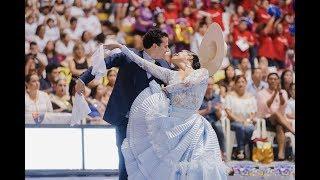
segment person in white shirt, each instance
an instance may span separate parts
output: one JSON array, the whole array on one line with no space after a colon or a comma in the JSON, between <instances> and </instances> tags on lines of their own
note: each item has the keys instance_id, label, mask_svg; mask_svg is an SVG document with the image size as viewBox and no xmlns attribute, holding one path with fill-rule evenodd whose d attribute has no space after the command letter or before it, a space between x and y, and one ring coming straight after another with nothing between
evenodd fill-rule
<instances>
[{"instance_id":1,"label":"person in white shirt","mask_svg":"<svg viewBox=\"0 0 320 180\"><path fill-rule=\"evenodd\" d=\"M86 56L91 54L95 51L96 47L96 45L92 38L92 36L90 32L86 31L84 31L81 38L83 45L83 46L85 50L85 54Z\"/></svg>"},{"instance_id":2,"label":"person in white shirt","mask_svg":"<svg viewBox=\"0 0 320 180\"><path fill-rule=\"evenodd\" d=\"M66 6L67 7L71 7L73 5L74 1L75 0L63 0L63 1Z\"/></svg>"},{"instance_id":3,"label":"person in white shirt","mask_svg":"<svg viewBox=\"0 0 320 180\"><path fill-rule=\"evenodd\" d=\"M289 89L288 94L289 99L287 103L287 108L286 106L285 112L287 119L292 120L296 119L295 118L295 83L291 83Z\"/></svg>"},{"instance_id":4,"label":"person in white shirt","mask_svg":"<svg viewBox=\"0 0 320 180\"><path fill-rule=\"evenodd\" d=\"M54 0L53 4L52 2L53 6L53 12L58 14L59 15L63 15L65 11L66 7L65 2L64 4L63 0Z\"/></svg>"},{"instance_id":5,"label":"person in white shirt","mask_svg":"<svg viewBox=\"0 0 320 180\"><path fill-rule=\"evenodd\" d=\"M58 27L56 26L55 25L53 19L49 18L47 21L47 23L45 35L48 39L48 40L55 41L59 39L60 37L60 32Z\"/></svg>"},{"instance_id":6,"label":"person in white shirt","mask_svg":"<svg viewBox=\"0 0 320 180\"><path fill-rule=\"evenodd\" d=\"M63 13L60 15L61 14L57 15L57 23L58 21L57 25L59 28L59 29L63 30L69 28L70 26L70 21L71 17L70 9L71 8L65 9Z\"/></svg>"},{"instance_id":7,"label":"person in white shirt","mask_svg":"<svg viewBox=\"0 0 320 180\"><path fill-rule=\"evenodd\" d=\"M78 27L77 20L75 17L72 17L70 20L70 28L64 30L64 33L68 34L71 39L71 40L75 41L79 41L82 34L82 30Z\"/></svg>"},{"instance_id":8,"label":"person in white shirt","mask_svg":"<svg viewBox=\"0 0 320 180\"><path fill-rule=\"evenodd\" d=\"M97 4L97 0L82 0L82 5L85 7L94 8Z\"/></svg>"},{"instance_id":9,"label":"person in white shirt","mask_svg":"<svg viewBox=\"0 0 320 180\"><path fill-rule=\"evenodd\" d=\"M84 16L79 18L78 22L78 26L83 30L85 31L89 31L94 37L96 36L102 32L101 28L101 24L97 16L93 15L90 13L91 9L87 8L85 8L84 11L85 15Z\"/></svg>"},{"instance_id":10,"label":"person in white shirt","mask_svg":"<svg viewBox=\"0 0 320 180\"><path fill-rule=\"evenodd\" d=\"M85 6L95 7L97 4L97 0L81 0L82 5ZM72 6L72 5L74 2L74 0L64 0L64 3L68 6Z\"/></svg>"},{"instance_id":11,"label":"person in white shirt","mask_svg":"<svg viewBox=\"0 0 320 180\"><path fill-rule=\"evenodd\" d=\"M71 42L69 35L65 33L62 33L61 35L61 39L56 42L56 44L55 49L57 53L62 55L67 56L72 55L73 51L73 48L75 44L72 40Z\"/></svg>"},{"instance_id":12,"label":"person in white shirt","mask_svg":"<svg viewBox=\"0 0 320 180\"><path fill-rule=\"evenodd\" d=\"M28 54L30 51L30 45L28 41L26 39L25 42L25 54Z\"/></svg>"},{"instance_id":13,"label":"person in white shirt","mask_svg":"<svg viewBox=\"0 0 320 180\"><path fill-rule=\"evenodd\" d=\"M41 7L41 13L39 14L38 25L45 24L46 22L49 18L53 19L55 25L56 23L57 25L57 19L55 14L51 13L52 11L51 12L52 7L49 3L48 5L45 5Z\"/></svg>"},{"instance_id":14,"label":"person in white shirt","mask_svg":"<svg viewBox=\"0 0 320 180\"><path fill-rule=\"evenodd\" d=\"M36 33L34 37L33 35L32 41L36 42L37 46L38 45L40 53L41 52L43 52L43 50L47 43L48 39L45 35L46 29L44 25L39 25L36 30Z\"/></svg>"},{"instance_id":15,"label":"person in white shirt","mask_svg":"<svg viewBox=\"0 0 320 180\"><path fill-rule=\"evenodd\" d=\"M26 87L27 87L25 95L25 112L28 113L32 113L32 114L34 118L45 112L53 112L53 110L51 102L49 97L47 93L44 92L39 90L40 87L39 76L35 73L31 74L28 74L25 79Z\"/></svg>"},{"instance_id":16,"label":"person in white shirt","mask_svg":"<svg viewBox=\"0 0 320 180\"><path fill-rule=\"evenodd\" d=\"M72 17L76 17L78 18L82 16L84 16L83 8L81 0L75 0L73 4L74 5L70 7L70 12Z\"/></svg>"},{"instance_id":17,"label":"person in white shirt","mask_svg":"<svg viewBox=\"0 0 320 180\"><path fill-rule=\"evenodd\" d=\"M192 40L190 46L190 50L196 54L198 55L199 51L200 45L204 36L204 35L208 28L207 24L204 22L200 22L199 25L198 31L193 35Z\"/></svg>"},{"instance_id":18,"label":"person in white shirt","mask_svg":"<svg viewBox=\"0 0 320 180\"><path fill-rule=\"evenodd\" d=\"M32 39L35 34L37 26L37 22L36 24L34 15L31 15L27 17L25 23L25 39L28 41L32 41Z\"/></svg>"}]
</instances>

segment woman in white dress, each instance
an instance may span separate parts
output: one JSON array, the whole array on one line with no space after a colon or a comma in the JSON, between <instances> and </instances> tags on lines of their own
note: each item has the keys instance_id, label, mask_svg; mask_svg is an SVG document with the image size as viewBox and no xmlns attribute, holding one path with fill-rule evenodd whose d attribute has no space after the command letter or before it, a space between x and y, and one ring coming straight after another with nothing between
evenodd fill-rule
<instances>
[{"instance_id":1,"label":"woman in white dress","mask_svg":"<svg viewBox=\"0 0 320 180\"><path fill-rule=\"evenodd\" d=\"M173 55L172 62L177 66L179 70L175 71L160 67L140 57L130 50L125 46L118 44L109 44L106 48L111 49L120 48L130 59L152 75L164 82L167 86L162 88L154 80L150 82L150 86L141 92L132 104L129 116L129 121L127 129L127 136L122 145L122 152L125 159L126 168L129 180L170 180L187 179L191 180L195 179L212 180L226 180L229 173L233 172L231 168L228 168L222 160L217 137L211 125L204 117L197 113L202 103L207 86L209 75L208 70L204 68L200 69L200 65L198 56L188 51L183 51Z\"/></svg>"}]
</instances>

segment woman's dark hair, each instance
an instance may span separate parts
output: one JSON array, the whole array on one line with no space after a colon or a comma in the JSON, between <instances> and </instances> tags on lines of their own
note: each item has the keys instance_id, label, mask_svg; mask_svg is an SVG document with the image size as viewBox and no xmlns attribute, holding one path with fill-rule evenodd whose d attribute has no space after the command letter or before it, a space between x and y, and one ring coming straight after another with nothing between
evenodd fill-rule
<instances>
[{"instance_id":1,"label":"woman's dark hair","mask_svg":"<svg viewBox=\"0 0 320 180\"><path fill-rule=\"evenodd\" d=\"M201 68L201 64L200 63L199 58L196 54L192 54L193 59L192 64L192 68L196 70L196 69L200 69Z\"/></svg>"},{"instance_id":2,"label":"woman's dark hair","mask_svg":"<svg viewBox=\"0 0 320 180\"><path fill-rule=\"evenodd\" d=\"M205 20L201 20L199 24L198 28L202 28L203 26L207 25L206 21Z\"/></svg>"},{"instance_id":3,"label":"woman's dark hair","mask_svg":"<svg viewBox=\"0 0 320 180\"><path fill-rule=\"evenodd\" d=\"M143 37L143 45L145 49L147 49L151 48L153 44L155 44L159 46L162 42L162 38L164 37L168 37L168 34L162 31L158 28L153 28L149 30Z\"/></svg>"},{"instance_id":4,"label":"woman's dark hair","mask_svg":"<svg viewBox=\"0 0 320 180\"><path fill-rule=\"evenodd\" d=\"M48 55L49 51L47 47L48 42L51 42L49 41L48 41L43 51L44 54L47 55ZM54 47L52 51L54 57L56 54L55 48ZM53 42L53 46L55 47L55 45Z\"/></svg>"},{"instance_id":5,"label":"woman's dark hair","mask_svg":"<svg viewBox=\"0 0 320 180\"><path fill-rule=\"evenodd\" d=\"M84 39L85 33L89 32L87 31L83 31L83 32L81 36L81 39L84 43Z\"/></svg>"},{"instance_id":6,"label":"woman's dark hair","mask_svg":"<svg viewBox=\"0 0 320 180\"><path fill-rule=\"evenodd\" d=\"M77 22L77 18L75 17L71 17L70 22L71 25L73 22Z\"/></svg>"},{"instance_id":7,"label":"woman's dark hair","mask_svg":"<svg viewBox=\"0 0 320 180\"><path fill-rule=\"evenodd\" d=\"M91 89L90 96L94 99L97 93L97 89L99 85L96 86L92 88Z\"/></svg>"},{"instance_id":8,"label":"woman's dark hair","mask_svg":"<svg viewBox=\"0 0 320 180\"><path fill-rule=\"evenodd\" d=\"M155 19L154 23L154 27L159 28L161 24L160 23L158 20L158 18L161 13L158 13L154 15L154 21Z\"/></svg>"},{"instance_id":9,"label":"woman's dark hair","mask_svg":"<svg viewBox=\"0 0 320 180\"><path fill-rule=\"evenodd\" d=\"M225 79L223 80L227 83L230 83L228 78L227 77L227 71L230 67L234 68L232 67L234 66L230 65L226 67L224 71L225 75ZM236 80L235 79L235 75L233 78L232 76L232 81Z\"/></svg>"},{"instance_id":10,"label":"woman's dark hair","mask_svg":"<svg viewBox=\"0 0 320 180\"><path fill-rule=\"evenodd\" d=\"M37 75L39 77L37 73L35 72L33 73L31 73L25 76L25 82L28 83L30 82L31 78L33 75Z\"/></svg>"},{"instance_id":11,"label":"woman's dark hair","mask_svg":"<svg viewBox=\"0 0 320 180\"><path fill-rule=\"evenodd\" d=\"M226 90L227 93L228 89L226 84L221 84L223 83L219 84L220 89L222 87L224 87Z\"/></svg>"},{"instance_id":12,"label":"woman's dark hair","mask_svg":"<svg viewBox=\"0 0 320 180\"><path fill-rule=\"evenodd\" d=\"M281 89L285 89L285 83L284 85L285 81L284 83L284 77L286 73L290 72L292 75L292 71L288 69L284 71L283 71L280 78L281 83L280 81L281 85Z\"/></svg>"},{"instance_id":13,"label":"woman's dark hair","mask_svg":"<svg viewBox=\"0 0 320 180\"><path fill-rule=\"evenodd\" d=\"M34 60L34 55L29 53L30 54L25 55L25 65L29 60L30 59Z\"/></svg>"},{"instance_id":14,"label":"woman's dark hair","mask_svg":"<svg viewBox=\"0 0 320 180\"><path fill-rule=\"evenodd\" d=\"M39 36L40 31L43 26L44 28L44 25L40 25L38 26L37 26L35 34L38 36Z\"/></svg>"},{"instance_id":15,"label":"woman's dark hair","mask_svg":"<svg viewBox=\"0 0 320 180\"><path fill-rule=\"evenodd\" d=\"M50 64L48 64L45 69L46 73L47 74L51 74L53 70L57 69L61 66L53 63Z\"/></svg>"},{"instance_id":16,"label":"woman's dark hair","mask_svg":"<svg viewBox=\"0 0 320 180\"><path fill-rule=\"evenodd\" d=\"M62 40L63 39L67 36L67 33L62 32L60 35L60 39Z\"/></svg>"},{"instance_id":17,"label":"woman's dark hair","mask_svg":"<svg viewBox=\"0 0 320 180\"><path fill-rule=\"evenodd\" d=\"M76 92L75 89L76 83L76 79L72 79L69 84L69 94L72 96L74 96Z\"/></svg>"},{"instance_id":18,"label":"woman's dark hair","mask_svg":"<svg viewBox=\"0 0 320 180\"><path fill-rule=\"evenodd\" d=\"M51 18L50 18L48 19L47 19L46 23L47 25L50 21L54 22L55 21Z\"/></svg>"},{"instance_id":19,"label":"woman's dark hair","mask_svg":"<svg viewBox=\"0 0 320 180\"><path fill-rule=\"evenodd\" d=\"M245 76L243 75L237 75L235 78L235 83L236 83L241 79L243 78L247 83L247 80Z\"/></svg>"},{"instance_id":20,"label":"woman's dark hair","mask_svg":"<svg viewBox=\"0 0 320 180\"><path fill-rule=\"evenodd\" d=\"M288 92L288 98L291 98L292 96L292 92L291 94L292 88L295 84L296 83L290 83L289 89Z\"/></svg>"},{"instance_id":21,"label":"woman's dark hair","mask_svg":"<svg viewBox=\"0 0 320 180\"><path fill-rule=\"evenodd\" d=\"M106 38L106 36L102 33L98 34L95 38L95 42L96 41L99 43L104 43Z\"/></svg>"}]
</instances>

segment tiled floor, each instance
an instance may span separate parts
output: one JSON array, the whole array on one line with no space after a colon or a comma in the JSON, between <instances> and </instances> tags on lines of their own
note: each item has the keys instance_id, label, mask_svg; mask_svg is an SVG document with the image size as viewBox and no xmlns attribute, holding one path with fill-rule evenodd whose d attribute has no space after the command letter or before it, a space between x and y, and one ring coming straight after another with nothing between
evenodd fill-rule
<instances>
[{"instance_id":1,"label":"tiled floor","mask_svg":"<svg viewBox=\"0 0 320 180\"><path fill-rule=\"evenodd\" d=\"M270 180L294 180L295 164L292 162L274 162L268 165L258 164L254 163L251 161L232 161L227 163L228 165L233 167L237 169L235 175L233 176L229 176L228 180L263 180L261 179ZM29 180L118 180L118 176L90 176L86 177L82 176L67 176L65 177L27 177L24 179ZM263 177L261 176L251 175L247 175L249 174L253 174L258 171L257 170L257 169L264 173ZM271 169L269 168L272 167ZM270 170L265 170L268 169ZM290 172L292 173L287 173Z\"/></svg>"}]
</instances>

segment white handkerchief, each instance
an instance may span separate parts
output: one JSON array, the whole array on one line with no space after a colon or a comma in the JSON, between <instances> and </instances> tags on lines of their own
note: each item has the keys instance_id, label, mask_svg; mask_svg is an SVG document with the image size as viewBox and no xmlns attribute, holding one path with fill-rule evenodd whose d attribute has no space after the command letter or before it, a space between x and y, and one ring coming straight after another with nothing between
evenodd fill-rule
<instances>
[{"instance_id":1,"label":"white handkerchief","mask_svg":"<svg viewBox=\"0 0 320 180\"><path fill-rule=\"evenodd\" d=\"M236 40L236 45L239 47L242 52L246 51L249 47L249 45L245 40L241 39L240 38L237 42Z\"/></svg>"},{"instance_id":2,"label":"white handkerchief","mask_svg":"<svg viewBox=\"0 0 320 180\"><path fill-rule=\"evenodd\" d=\"M73 126L79 124L80 124L81 120L83 120L91 111L83 95L81 94L80 96L77 92L75 95L74 105L73 105L71 121L70 125Z\"/></svg>"},{"instance_id":3,"label":"white handkerchief","mask_svg":"<svg viewBox=\"0 0 320 180\"><path fill-rule=\"evenodd\" d=\"M95 76L95 79L98 79L106 75L107 71L104 59L104 50L103 45L100 45L97 50L96 50L92 56L92 66L93 66L91 74Z\"/></svg>"}]
</instances>

